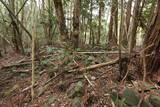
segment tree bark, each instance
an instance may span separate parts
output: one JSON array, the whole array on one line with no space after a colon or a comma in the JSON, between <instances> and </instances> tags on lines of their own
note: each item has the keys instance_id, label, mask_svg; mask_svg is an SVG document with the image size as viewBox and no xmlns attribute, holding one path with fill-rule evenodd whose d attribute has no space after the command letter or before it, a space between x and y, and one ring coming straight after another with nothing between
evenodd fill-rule
<instances>
[{"instance_id":1,"label":"tree bark","mask_svg":"<svg viewBox=\"0 0 160 107\"><path fill-rule=\"evenodd\" d=\"M65 20L65 18L63 10L62 0L52 0L54 1L55 11L56 9L57 22L59 25L59 29L61 36L61 41L67 42L68 40L68 31L66 27Z\"/></svg>"},{"instance_id":2,"label":"tree bark","mask_svg":"<svg viewBox=\"0 0 160 107\"><path fill-rule=\"evenodd\" d=\"M81 8L80 10L81 6L81 0L76 0L74 5L73 18L73 41L75 50L77 47L78 49L79 41L79 34L80 30L79 32L80 22L80 12Z\"/></svg>"},{"instance_id":3,"label":"tree bark","mask_svg":"<svg viewBox=\"0 0 160 107\"><path fill-rule=\"evenodd\" d=\"M129 30L131 30L129 40L129 54L131 54L131 51L132 53L134 47L136 43L136 35L139 22L140 8L141 0L136 0L135 3L133 16L132 21L131 29Z\"/></svg>"},{"instance_id":4,"label":"tree bark","mask_svg":"<svg viewBox=\"0 0 160 107\"><path fill-rule=\"evenodd\" d=\"M24 54L24 50L22 42L22 33L21 33L18 25L16 20L14 18L10 12L9 15L12 22L11 24L12 26L11 25L12 30L12 34L13 34L12 39L13 45L14 43L15 52L22 54ZM15 6L15 1L13 0L9 0L9 6L12 11L12 12L15 16L16 11Z\"/></svg>"},{"instance_id":5,"label":"tree bark","mask_svg":"<svg viewBox=\"0 0 160 107\"><path fill-rule=\"evenodd\" d=\"M103 5L104 3L100 1L99 4L99 19L98 23L99 23L98 27L98 31L97 44L100 44L101 31L101 27L102 17L102 13L104 6Z\"/></svg>"},{"instance_id":6,"label":"tree bark","mask_svg":"<svg viewBox=\"0 0 160 107\"><path fill-rule=\"evenodd\" d=\"M153 18L152 19L149 29L145 36L144 45L144 50L146 57L146 66L147 72L158 72L160 69L160 65L159 67L160 63L160 0L158 0L157 5L157 9L155 14Z\"/></svg>"},{"instance_id":7,"label":"tree bark","mask_svg":"<svg viewBox=\"0 0 160 107\"><path fill-rule=\"evenodd\" d=\"M115 0L114 3L114 7L115 9L113 14L114 24L114 33L112 38L113 38L114 45L115 44L117 44L118 32L118 0Z\"/></svg>"},{"instance_id":8,"label":"tree bark","mask_svg":"<svg viewBox=\"0 0 160 107\"><path fill-rule=\"evenodd\" d=\"M116 0L112 0L112 4L111 11L110 21L108 35L108 41L110 45L116 45L117 43L117 38L116 37L118 33L118 18L117 20L118 16L117 18L118 13L117 8L118 10L118 1Z\"/></svg>"},{"instance_id":9,"label":"tree bark","mask_svg":"<svg viewBox=\"0 0 160 107\"><path fill-rule=\"evenodd\" d=\"M90 14L91 14L89 19L90 27L90 31L89 44L93 44L93 36L92 23L93 10L93 0L91 0L90 3Z\"/></svg>"},{"instance_id":10,"label":"tree bark","mask_svg":"<svg viewBox=\"0 0 160 107\"><path fill-rule=\"evenodd\" d=\"M53 27L52 20L52 13L51 12L53 11L52 7L51 2L52 1L48 0L48 20L49 24L48 29L48 44L51 45L52 43L52 37L53 39L52 35L53 37L52 32Z\"/></svg>"},{"instance_id":11,"label":"tree bark","mask_svg":"<svg viewBox=\"0 0 160 107\"><path fill-rule=\"evenodd\" d=\"M122 45L122 41L123 27L122 29L123 25L123 21L124 21L123 17L124 7L123 8L124 4L124 2L125 1L121 0L121 16L120 23L119 36L118 41L119 39L119 46L118 44L119 50L119 60L120 58L119 65L119 71L121 76L123 73L122 68L122 64L121 60L122 56L121 53L122 55L121 49Z\"/></svg>"},{"instance_id":12,"label":"tree bark","mask_svg":"<svg viewBox=\"0 0 160 107\"><path fill-rule=\"evenodd\" d=\"M125 17L124 28L123 32L123 36L122 45L125 47L127 47L128 43L128 34L130 23L131 16L132 2L134 0L129 0L127 3L127 7Z\"/></svg>"}]
</instances>

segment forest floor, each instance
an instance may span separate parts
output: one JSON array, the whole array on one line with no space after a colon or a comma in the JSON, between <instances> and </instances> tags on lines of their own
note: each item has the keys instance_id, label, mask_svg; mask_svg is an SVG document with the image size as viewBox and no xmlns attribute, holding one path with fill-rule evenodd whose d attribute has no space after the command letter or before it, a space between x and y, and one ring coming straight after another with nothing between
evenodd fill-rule
<instances>
[{"instance_id":1,"label":"forest floor","mask_svg":"<svg viewBox=\"0 0 160 107\"><path fill-rule=\"evenodd\" d=\"M118 53L115 49L108 51L111 53L105 53L106 51L105 49L96 47L94 48L79 49L82 53L74 53L61 49L54 47L47 47L41 49L39 57L40 60L35 59L36 69L36 81L34 89L35 91L35 97L34 101L31 101L31 94L30 90L31 86L31 58L29 57L19 55L14 53L6 55L2 58L0 58L0 107L114 107L115 103L114 104L115 99L119 99L119 97L124 96L124 90L128 88L139 93L140 98L136 96L139 100L135 101L129 100L129 102L139 103L141 96L145 102L149 102L147 100L152 94L160 96L159 85L154 82L148 82L145 84L143 84L142 79L142 74L138 67L139 63L138 58L134 59L129 69L130 71L126 80L121 85L121 76L119 70L118 63L109 64L109 65L88 70L80 70L81 68L85 68L89 66L103 63L107 62L111 62L118 58ZM127 103L128 106L123 107L131 107L132 104L128 103L126 97L124 100L123 97L118 101L123 105L123 103ZM125 57L128 55L124 54L121 56ZM91 53L94 51L100 53ZM92 52L90 53L83 53L84 52ZM146 105L141 107L147 107ZM144 93L141 92L144 91Z\"/></svg>"}]
</instances>

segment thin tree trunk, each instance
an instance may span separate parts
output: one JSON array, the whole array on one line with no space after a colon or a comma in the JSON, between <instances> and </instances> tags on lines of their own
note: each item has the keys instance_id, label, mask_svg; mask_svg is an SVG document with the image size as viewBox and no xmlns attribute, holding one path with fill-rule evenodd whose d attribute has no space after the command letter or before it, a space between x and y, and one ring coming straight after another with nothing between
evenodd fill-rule
<instances>
[{"instance_id":1,"label":"thin tree trunk","mask_svg":"<svg viewBox=\"0 0 160 107\"><path fill-rule=\"evenodd\" d=\"M114 34L112 36L114 37L112 37L114 45L118 44L117 43L118 33L118 0L115 0L114 5L115 10L114 11L113 15L114 23Z\"/></svg>"},{"instance_id":2,"label":"thin tree trunk","mask_svg":"<svg viewBox=\"0 0 160 107\"><path fill-rule=\"evenodd\" d=\"M88 23L85 21L88 21L84 19L85 28L84 31L84 36L85 40L84 38L84 44L88 43L87 42L87 32L88 28L86 23Z\"/></svg>"},{"instance_id":3,"label":"thin tree trunk","mask_svg":"<svg viewBox=\"0 0 160 107\"><path fill-rule=\"evenodd\" d=\"M123 17L124 7L123 8L124 3L123 5L124 1L122 0L121 1L121 16L120 27L119 31L120 29L119 34L119 61L120 59L119 64L119 71L122 77L123 75L122 68L121 55L121 47L122 43L121 45L122 41L123 27L122 29L123 25L123 21L124 21Z\"/></svg>"},{"instance_id":4,"label":"thin tree trunk","mask_svg":"<svg viewBox=\"0 0 160 107\"><path fill-rule=\"evenodd\" d=\"M53 11L52 7L51 2L52 1L48 0L48 44L51 45L52 43L52 37L53 39L52 35L53 37L52 32L53 27L52 20L52 13L51 12Z\"/></svg>"},{"instance_id":5,"label":"thin tree trunk","mask_svg":"<svg viewBox=\"0 0 160 107\"><path fill-rule=\"evenodd\" d=\"M72 7L73 3L71 1L70 5L71 5L69 14L70 20L70 24L69 22L70 26L69 28L70 32L69 37L70 35L69 39L71 39L72 31L72 27L73 23L72 25L72 20L71 20L73 16L72 15L73 11L72 13L73 8L72 10L73 6Z\"/></svg>"},{"instance_id":6,"label":"thin tree trunk","mask_svg":"<svg viewBox=\"0 0 160 107\"><path fill-rule=\"evenodd\" d=\"M93 8L93 0L89 1L91 2L90 5L90 15L91 13L89 21L90 25L90 31L89 44L90 44L94 43L92 42L93 40L93 36L92 23L92 18L93 12L92 14Z\"/></svg>"},{"instance_id":7,"label":"thin tree trunk","mask_svg":"<svg viewBox=\"0 0 160 107\"><path fill-rule=\"evenodd\" d=\"M102 15L102 5L100 1L99 6L99 20L98 31L97 44L100 44L101 31L101 27Z\"/></svg>"},{"instance_id":8,"label":"thin tree trunk","mask_svg":"<svg viewBox=\"0 0 160 107\"><path fill-rule=\"evenodd\" d=\"M31 44L32 52L32 78L31 85L32 83L31 87L32 85L31 89L31 93L32 101L34 100L35 96L34 88L35 82L35 61L34 63L35 57L35 32L34 34L35 30L35 26L33 27L32 36L32 46Z\"/></svg>"}]
</instances>

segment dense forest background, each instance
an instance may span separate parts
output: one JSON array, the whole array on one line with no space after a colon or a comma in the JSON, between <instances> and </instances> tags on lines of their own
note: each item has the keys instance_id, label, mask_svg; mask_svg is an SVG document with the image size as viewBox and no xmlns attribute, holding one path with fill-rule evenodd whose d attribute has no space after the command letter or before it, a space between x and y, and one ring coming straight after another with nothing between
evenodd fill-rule
<instances>
[{"instance_id":1,"label":"dense forest background","mask_svg":"<svg viewBox=\"0 0 160 107\"><path fill-rule=\"evenodd\" d=\"M55 107L69 106L78 107L86 107L90 106L97 107L147 107L160 107L160 92L158 91L160 82L160 31L160 0L0 0L0 81L0 92L1 90L0 99L2 99L0 106L5 107L24 107L26 106L37 107L41 106L46 107L50 106Z\"/></svg>"},{"instance_id":2,"label":"dense forest background","mask_svg":"<svg viewBox=\"0 0 160 107\"><path fill-rule=\"evenodd\" d=\"M112 0L114 1L96 0L73 1L69 0L60 1L48 0L33 0L35 1L21 0L16 1L14 0L10 0L8 1L1 1L1 42L2 45L4 41L5 42L2 48L5 48L5 45L12 47L13 50L20 53L25 53L26 49L30 47L32 32L34 32L36 36L39 45L52 44L61 40L64 41L67 39L70 40L76 47L86 46L84 45L89 44L95 46L99 44L106 44L106 47L117 46L120 38L121 38L121 46L125 48L129 47L131 51L135 45L142 45L144 40L144 34L146 33L149 23L151 19L154 14L156 5L156 0L149 0L145 1L145 0L136 1L130 0L125 1ZM74 44L75 41L78 44ZM119 38L117 37L122 36Z\"/></svg>"}]
</instances>

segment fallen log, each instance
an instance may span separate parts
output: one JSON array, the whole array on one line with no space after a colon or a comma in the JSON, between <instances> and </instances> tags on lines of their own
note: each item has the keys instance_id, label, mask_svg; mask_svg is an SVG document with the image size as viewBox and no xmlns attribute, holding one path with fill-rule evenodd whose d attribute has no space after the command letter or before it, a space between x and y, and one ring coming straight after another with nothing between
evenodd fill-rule
<instances>
[{"instance_id":1,"label":"fallen log","mask_svg":"<svg viewBox=\"0 0 160 107\"><path fill-rule=\"evenodd\" d=\"M74 69L67 72L74 72L79 71L80 72L94 69L106 66L115 64L119 62L119 58L116 59L108 62L92 65L91 65L87 67L76 69Z\"/></svg>"},{"instance_id":2,"label":"fallen log","mask_svg":"<svg viewBox=\"0 0 160 107\"><path fill-rule=\"evenodd\" d=\"M3 65L1 69L5 69L13 67L18 67L26 65L30 65L32 63L30 62L22 62L24 63L19 63L8 65L4 66ZM37 60L36 63L38 62Z\"/></svg>"}]
</instances>

